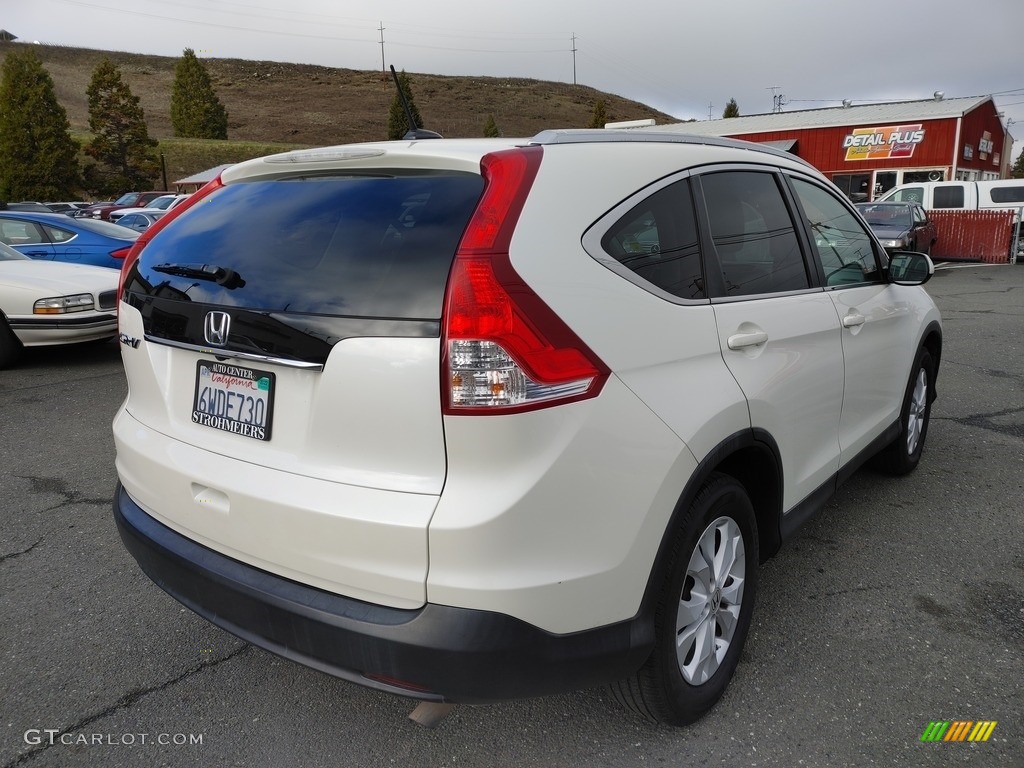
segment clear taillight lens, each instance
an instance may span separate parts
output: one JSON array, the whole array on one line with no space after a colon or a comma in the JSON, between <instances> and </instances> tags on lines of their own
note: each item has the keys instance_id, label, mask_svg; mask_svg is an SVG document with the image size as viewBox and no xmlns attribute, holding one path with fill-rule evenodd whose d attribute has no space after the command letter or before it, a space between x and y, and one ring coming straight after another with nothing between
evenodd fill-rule
<instances>
[{"instance_id":1,"label":"clear taillight lens","mask_svg":"<svg viewBox=\"0 0 1024 768\"><path fill-rule=\"evenodd\" d=\"M487 341L454 340L449 342L450 403L454 407L495 407L540 404L546 401L577 397L586 394L598 375L560 383L546 383L535 381L511 357L498 343Z\"/></svg>"}]
</instances>

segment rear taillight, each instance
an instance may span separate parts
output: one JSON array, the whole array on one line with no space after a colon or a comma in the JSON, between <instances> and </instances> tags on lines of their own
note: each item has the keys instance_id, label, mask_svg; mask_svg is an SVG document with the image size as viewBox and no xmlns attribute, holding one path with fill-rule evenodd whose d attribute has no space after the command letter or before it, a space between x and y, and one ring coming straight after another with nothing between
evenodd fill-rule
<instances>
[{"instance_id":1,"label":"rear taillight","mask_svg":"<svg viewBox=\"0 0 1024 768\"><path fill-rule=\"evenodd\" d=\"M444 413L449 414L497 414L537 409L597 396L610 370L525 282L512 267L509 255L510 240L543 156L541 147L528 147L489 154L480 161L486 187L458 249L447 286L443 322Z\"/></svg>"},{"instance_id":2,"label":"rear taillight","mask_svg":"<svg viewBox=\"0 0 1024 768\"><path fill-rule=\"evenodd\" d=\"M206 200L207 196L224 185L219 175L182 202L159 218L143 232L130 248L126 250L120 273L117 297L119 306L127 276L138 260L141 252L157 233L192 206ZM122 258L113 254L117 258Z\"/></svg>"},{"instance_id":3,"label":"rear taillight","mask_svg":"<svg viewBox=\"0 0 1024 768\"><path fill-rule=\"evenodd\" d=\"M131 246L122 248L109 252L109 257L116 259L125 259L131 250Z\"/></svg>"}]
</instances>

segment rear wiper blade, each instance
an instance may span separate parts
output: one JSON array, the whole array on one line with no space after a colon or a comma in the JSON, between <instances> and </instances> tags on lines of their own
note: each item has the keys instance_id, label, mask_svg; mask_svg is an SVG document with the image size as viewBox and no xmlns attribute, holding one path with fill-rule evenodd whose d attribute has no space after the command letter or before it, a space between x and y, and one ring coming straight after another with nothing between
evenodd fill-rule
<instances>
[{"instance_id":1,"label":"rear wiper blade","mask_svg":"<svg viewBox=\"0 0 1024 768\"><path fill-rule=\"evenodd\" d=\"M246 283L235 270L215 265L203 264L175 264L165 263L151 267L154 271L181 277L212 281L229 289L243 287Z\"/></svg>"}]
</instances>

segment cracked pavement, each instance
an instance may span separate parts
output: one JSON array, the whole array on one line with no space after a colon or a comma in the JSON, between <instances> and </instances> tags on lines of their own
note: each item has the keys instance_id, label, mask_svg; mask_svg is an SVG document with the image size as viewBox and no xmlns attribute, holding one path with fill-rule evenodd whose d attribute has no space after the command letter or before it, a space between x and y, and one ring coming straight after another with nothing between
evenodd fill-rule
<instances>
[{"instance_id":1,"label":"cracked pavement","mask_svg":"<svg viewBox=\"0 0 1024 768\"><path fill-rule=\"evenodd\" d=\"M0 371L0 720L0 768L52 766L573 766L700 765L751 766L951 765L1024 766L1024 265L943 269L927 286L944 313L945 345L925 454L918 471L901 480L859 471L817 517L764 566L750 637L732 686L709 717L684 730L655 727L621 710L604 690L489 706L457 708L433 731L408 722L412 702L348 684L257 650L198 618L150 583L121 545L110 513L115 471L110 421L126 390L116 344L30 351L14 369ZM997 720L990 742L980 744L921 744L919 735L935 719ZM155 743L160 736L202 736L199 743Z\"/></svg>"}]
</instances>

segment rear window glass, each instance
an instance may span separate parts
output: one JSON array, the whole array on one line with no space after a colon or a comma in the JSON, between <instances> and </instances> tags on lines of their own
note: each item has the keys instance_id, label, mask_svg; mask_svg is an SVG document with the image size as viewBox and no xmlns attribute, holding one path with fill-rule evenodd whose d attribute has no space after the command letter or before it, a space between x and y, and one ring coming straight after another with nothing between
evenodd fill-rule
<instances>
[{"instance_id":1,"label":"rear window glass","mask_svg":"<svg viewBox=\"0 0 1024 768\"><path fill-rule=\"evenodd\" d=\"M116 239L131 240L137 239L138 233L132 231L112 223L106 221L82 218L77 218L72 220L76 228Z\"/></svg>"},{"instance_id":2,"label":"rear window glass","mask_svg":"<svg viewBox=\"0 0 1024 768\"><path fill-rule=\"evenodd\" d=\"M137 278L128 288L166 298L226 305L255 310L398 319L440 319L446 279L459 241L483 189L483 179L479 175L465 173L337 176L236 183L217 190L162 231L142 253Z\"/></svg>"}]
</instances>

